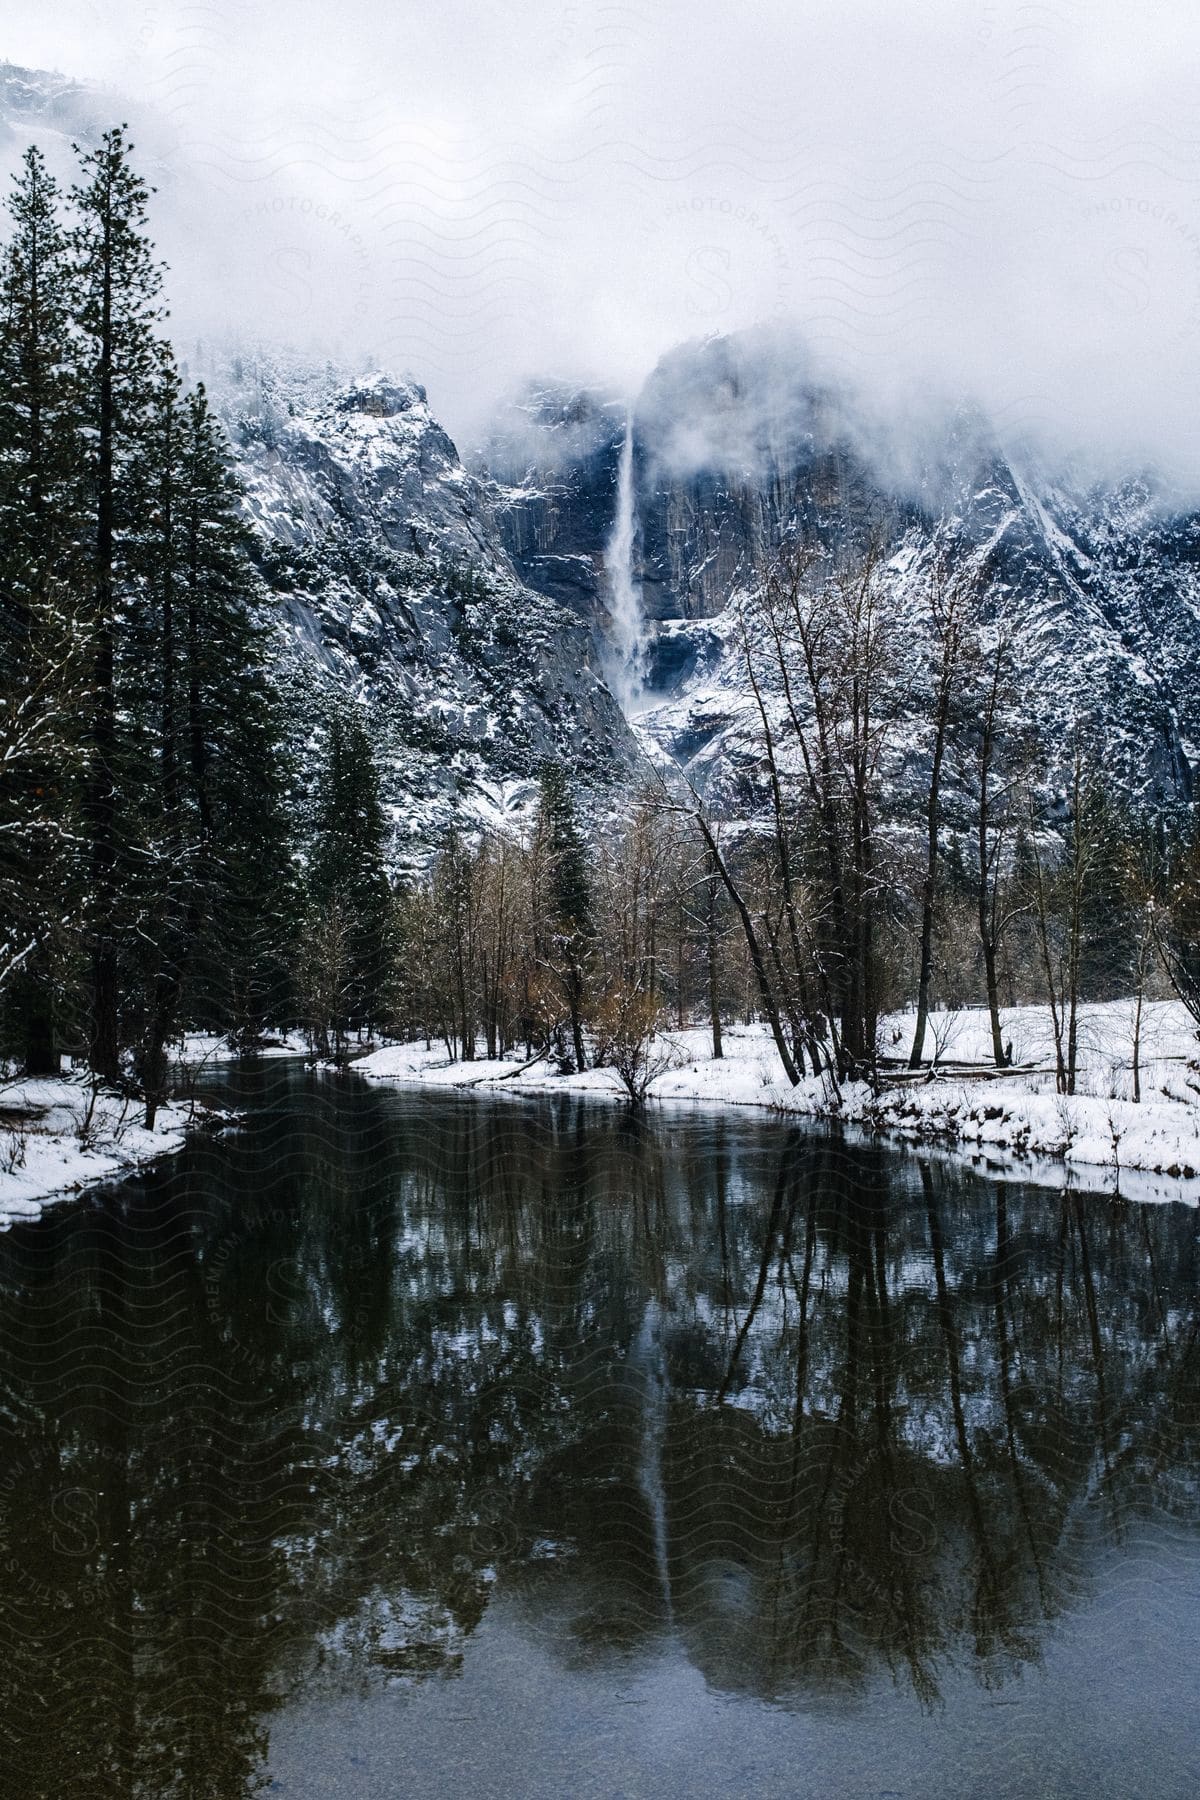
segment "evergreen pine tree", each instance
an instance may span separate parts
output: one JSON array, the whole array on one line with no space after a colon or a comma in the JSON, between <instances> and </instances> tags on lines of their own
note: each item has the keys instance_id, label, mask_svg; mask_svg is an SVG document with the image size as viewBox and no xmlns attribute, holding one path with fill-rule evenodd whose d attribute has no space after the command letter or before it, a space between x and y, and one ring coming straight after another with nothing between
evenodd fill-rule
<instances>
[{"instance_id":1,"label":"evergreen pine tree","mask_svg":"<svg viewBox=\"0 0 1200 1800\"><path fill-rule=\"evenodd\" d=\"M366 731L354 715L335 713L329 721L325 763L319 786L309 867L309 897L318 919L336 910L344 920L346 968L341 1016L333 1022L340 1028L362 1029L380 1018L389 979L392 899L385 858L387 827L379 792L379 780Z\"/></svg>"},{"instance_id":2,"label":"evergreen pine tree","mask_svg":"<svg viewBox=\"0 0 1200 1800\"><path fill-rule=\"evenodd\" d=\"M456 825L452 824L444 835L438 859L434 889L442 952L449 977L448 1011L455 1024L452 1035L457 1037L461 1060L473 1060L475 1053L475 947L476 933L475 858Z\"/></svg>"},{"instance_id":3,"label":"evergreen pine tree","mask_svg":"<svg viewBox=\"0 0 1200 1800\"><path fill-rule=\"evenodd\" d=\"M4 853L0 887L0 977L7 1035L32 1074L56 1069L55 1001L63 982L67 930L78 896L74 819L83 664L79 620L72 590L81 444L70 355L68 249L58 215L58 193L38 150L27 150L8 205L14 228L0 263L0 832Z\"/></svg>"},{"instance_id":4,"label":"evergreen pine tree","mask_svg":"<svg viewBox=\"0 0 1200 1800\"><path fill-rule=\"evenodd\" d=\"M181 752L207 906L206 952L195 971L191 999L196 1020L230 1032L243 1044L252 1044L268 1023L284 1018L290 1001L290 952L298 924L292 851L291 780L278 699L267 673L267 630L256 614L266 596L249 560L249 534L237 511L238 489L228 467L224 440L201 385L189 398L181 501L183 674L180 699Z\"/></svg>"},{"instance_id":5,"label":"evergreen pine tree","mask_svg":"<svg viewBox=\"0 0 1200 1800\"><path fill-rule=\"evenodd\" d=\"M15 227L0 264L0 672L11 675L53 587L60 591L70 571L80 453L75 382L70 357L70 268L67 239L58 217L58 191L39 151L30 147L7 205Z\"/></svg>"},{"instance_id":6,"label":"evergreen pine tree","mask_svg":"<svg viewBox=\"0 0 1200 1800\"><path fill-rule=\"evenodd\" d=\"M36 151L28 153L11 205L16 231L0 262L0 773L0 828L7 853L0 876L0 994L9 1041L24 1037L28 1063L54 1063L48 951L53 923L78 967L78 947L87 944L93 1067L106 1080L120 1078L122 1051L134 1044L150 1124L167 1084L166 1046L186 1014L251 1039L288 1005L289 949L296 925L286 758L275 690L268 678L262 585L253 567L223 438L202 390L185 396L170 346L158 336L160 272L145 234L148 187L131 171L122 129L82 156L83 181L71 191L78 223L67 233L57 223L55 190ZM63 869L53 867L53 824L63 847Z\"/></svg>"},{"instance_id":7,"label":"evergreen pine tree","mask_svg":"<svg viewBox=\"0 0 1200 1800\"><path fill-rule=\"evenodd\" d=\"M1084 814L1078 829L1092 849L1081 904L1080 988L1087 1000L1111 1000L1131 992L1134 979L1133 965L1138 929L1126 881L1130 838L1136 833L1098 777L1090 786L1084 798Z\"/></svg>"},{"instance_id":8,"label":"evergreen pine tree","mask_svg":"<svg viewBox=\"0 0 1200 1800\"><path fill-rule=\"evenodd\" d=\"M88 783L84 816L89 858L89 946L91 969L91 1061L98 1075L113 1082L121 1076L121 944L131 933L126 896L137 857L135 787L121 695L127 627L138 600L140 529L139 453L161 380L161 360L156 330L164 315L160 303L161 271L145 233L149 188L130 168L123 127L107 132L95 150L79 152L83 179L71 192L79 220L72 233L75 323L78 337L81 411L89 445L85 496L92 653Z\"/></svg>"},{"instance_id":9,"label":"evergreen pine tree","mask_svg":"<svg viewBox=\"0 0 1200 1800\"><path fill-rule=\"evenodd\" d=\"M576 1066L580 1069L587 1067L582 1025L588 945L592 935L591 900L584 847L575 817L571 794L562 765L547 760L540 778L539 827L547 847L551 912L555 959L567 1004Z\"/></svg>"},{"instance_id":10,"label":"evergreen pine tree","mask_svg":"<svg viewBox=\"0 0 1200 1800\"><path fill-rule=\"evenodd\" d=\"M177 1021L189 959L199 936L203 907L197 835L184 787L181 748L181 493L184 421L179 378L169 346L160 344L154 391L129 473L130 486L140 494L141 532L130 531L129 562L139 577L136 596L125 612L122 637L123 713L127 718L124 768L129 790L126 812L137 853L129 862L123 886L136 909L138 957L121 970L127 1020L140 1019L138 1072L147 1103L147 1125L153 1127L156 1108L166 1091L166 1045Z\"/></svg>"},{"instance_id":11,"label":"evergreen pine tree","mask_svg":"<svg viewBox=\"0 0 1200 1800\"><path fill-rule=\"evenodd\" d=\"M149 1123L167 1084L166 1045L178 1027L186 999L193 1021L219 1027L249 1046L285 1001L291 877L285 771L277 709L265 669L265 637L253 611L262 589L248 556L248 534L237 513L237 490L226 465L224 443L202 387L183 400L170 355L164 349L154 413L143 443L141 470L147 521L141 601L127 623L127 688L145 741L129 764L142 779L141 853L134 885L143 950L141 1075Z\"/></svg>"}]
</instances>

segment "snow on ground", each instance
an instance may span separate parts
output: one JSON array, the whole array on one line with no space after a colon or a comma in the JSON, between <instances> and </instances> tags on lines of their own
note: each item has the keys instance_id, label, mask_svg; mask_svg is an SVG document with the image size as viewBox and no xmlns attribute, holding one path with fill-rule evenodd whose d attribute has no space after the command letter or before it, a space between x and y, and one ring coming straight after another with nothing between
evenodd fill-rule
<instances>
[{"instance_id":1,"label":"snow on ground","mask_svg":"<svg viewBox=\"0 0 1200 1800\"><path fill-rule=\"evenodd\" d=\"M190 1109L176 1103L160 1107L154 1131L144 1129L144 1105L109 1092L96 1093L85 1075L46 1079L11 1079L0 1083L0 1231L22 1218L37 1217L46 1201L78 1191L181 1148L191 1119Z\"/></svg>"},{"instance_id":2,"label":"snow on ground","mask_svg":"<svg viewBox=\"0 0 1200 1800\"><path fill-rule=\"evenodd\" d=\"M191 1032L184 1035L179 1051L179 1060L194 1073L206 1066L241 1060L246 1052L231 1043L228 1037L210 1033ZM271 1058L305 1056L311 1051L308 1036L301 1032L291 1032L263 1041L252 1053L255 1058Z\"/></svg>"},{"instance_id":3,"label":"snow on ground","mask_svg":"<svg viewBox=\"0 0 1200 1800\"><path fill-rule=\"evenodd\" d=\"M1141 1200L1180 1200L1200 1205L1200 1044L1184 1009L1173 1002L1149 1002L1142 1011L1141 1103L1132 1101L1133 1004L1114 1002L1081 1008L1078 1093L1067 1098L1056 1093L1051 1020L1045 1008L1027 1007L1004 1010L1004 1041L1012 1043L1014 1069L982 1078L991 1059L989 1019L981 1008L935 1015L925 1053L949 1064L979 1063L979 1075L949 1066L914 1084L887 1086L878 1096L864 1083L849 1084L838 1097L824 1080L809 1078L794 1088L787 1084L765 1025L725 1029L723 1059L714 1061L707 1028L668 1033L660 1040L661 1060L669 1063L649 1085L651 1100L765 1107L802 1116L833 1118L855 1129L882 1132L956 1153L998 1174L1060 1186L1065 1162L1075 1185ZM380 1081L520 1093L568 1092L616 1099L623 1091L613 1069L563 1076L545 1059L525 1068L520 1060L450 1062L444 1047L407 1044L382 1049L354 1062L355 1072ZM913 1015L900 1013L883 1022L883 1048L893 1056L905 1056L912 1039Z\"/></svg>"}]
</instances>

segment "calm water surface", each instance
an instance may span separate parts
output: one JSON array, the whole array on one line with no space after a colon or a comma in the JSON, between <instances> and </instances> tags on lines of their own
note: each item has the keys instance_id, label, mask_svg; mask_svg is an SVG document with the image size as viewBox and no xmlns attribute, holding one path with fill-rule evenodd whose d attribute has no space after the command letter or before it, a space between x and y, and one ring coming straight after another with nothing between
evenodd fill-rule
<instances>
[{"instance_id":1,"label":"calm water surface","mask_svg":"<svg viewBox=\"0 0 1200 1800\"><path fill-rule=\"evenodd\" d=\"M0 1237L0 1793L17 1797L496 1796L1193 1796L1200 1791L1200 1214L1004 1184L772 1121L679 1111L640 1126L615 1107L401 1095L270 1063L212 1084L251 1110L246 1130L197 1145L163 1172L101 1192Z\"/></svg>"}]
</instances>

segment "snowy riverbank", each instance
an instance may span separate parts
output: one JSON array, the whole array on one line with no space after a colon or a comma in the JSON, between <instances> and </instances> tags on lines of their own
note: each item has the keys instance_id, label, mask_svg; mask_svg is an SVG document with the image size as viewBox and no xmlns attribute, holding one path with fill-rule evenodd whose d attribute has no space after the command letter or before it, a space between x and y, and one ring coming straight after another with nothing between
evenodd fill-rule
<instances>
[{"instance_id":1,"label":"snowy riverbank","mask_svg":"<svg viewBox=\"0 0 1200 1800\"><path fill-rule=\"evenodd\" d=\"M181 1100L160 1106L154 1131L144 1129L144 1102L95 1089L86 1069L56 1079L0 1078L0 1231L18 1219L36 1217L47 1204L119 1176L181 1149L190 1130L229 1121L225 1114ZM185 1088L207 1068L237 1061L242 1053L223 1038L209 1033L188 1033L174 1048L178 1071L189 1079L178 1084ZM266 1043L254 1053L256 1059L304 1057L310 1052L305 1036L293 1033Z\"/></svg>"},{"instance_id":2,"label":"snowy riverbank","mask_svg":"<svg viewBox=\"0 0 1200 1800\"><path fill-rule=\"evenodd\" d=\"M879 1095L860 1082L834 1095L826 1082L810 1078L793 1089L782 1077L770 1035L763 1026L726 1028L723 1059L713 1060L707 1029L670 1032L656 1046L665 1065L649 1086L653 1103L753 1107L799 1117L835 1120L855 1133L878 1133L1027 1181L1061 1187L1065 1165L1072 1185L1137 1200L1200 1203L1200 1045L1185 1011L1172 1001L1147 1004L1142 1021L1141 1102L1132 1099L1132 1007L1126 1002L1084 1007L1080 1027L1080 1093L1066 1098L1055 1091L1051 1021L1043 1008L1007 1009L1003 1035L1013 1046L1014 1070L987 1070L990 1040L986 1015L976 1008L935 1017L937 1053L948 1064L928 1078L885 1087ZM40 1212L45 1203L118 1176L182 1147L195 1116L186 1103L162 1107L153 1133L144 1129L140 1104L94 1091L85 1075L48 1080L10 1079L0 1087L0 1228ZM443 1046L386 1045L352 1062L354 1073L382 1083L524 1095L572 1093L620 1103L624 1092L612 1068L562 1076L548 1060L450 1062ZM237 1056L225 1041L193 1034L182 1045L181 1064L192 1072ZM900 1014L885 1022L884 1045L899 1057L910 1042L912 1015ZM306 1054L305 1040L293 1035L261 1050L261 1056L294 1057Z\"/></svg>"},{"instance_id":3,"label":"snowy riverbank","mask_svg":"<svg viewBox=\"0 0 1200 1800\"><path fill-rule=\"evenodd\" d=\"M671 1062L649 1085L650 1100L761 1107L807 1117L834 1118L849 1126L952 1151L999 1174L1061 1186L1064 1163L1076 1185L1142 1200L1177 1200L1200 1205L1200 1069L1200 1045L1184 1010L1172 1001L1146 1004L1142 1024L1140 1104L1132 1099L1133 1008L1124 1001L1084 1007L1080 1021L1080 1093L1066 1098L1055 1091L1052 1026L1044 1008L1006 1009L1003 1034L1013 1047L1013 1071L987 1070L990 1036L986 1014L977 1008L935 1017L939 1055L954 1066L876 1094L864 1083L847 1085L837 1097L824 1081L811 1078L792 1088L783 1077L766 1027L728 1028L721 1061L713 1060L707 1030L672 1031L661 1043ZM444 1048L408 1044L380 1049L354 1062L355 1072L378 1081L507 1093L574 1093L619 1100L622 1090L611 1068L560 1076L549 1062L449 1062ZM884 1044L900 1056L911 1041L912 1015L899 1014L884 1023Z\"/></svg>"},{"instance_id":4,"label":"snowy riverbank","mask_svg":"<svg viewBox=\"0 0 1200 1800\"><path fill-rule=\"evenodd\" d=\"M154 1131L145 1130L143 1103L96 1089L84 1075L44 1079L10 1079L0 1084L0 1231L22 1218L36 1217L47 1202L129 1172L133 1168L180 1149L192 1122L191 1108L177 1103L160 1107Z\"/></svg>"}]
</instances>

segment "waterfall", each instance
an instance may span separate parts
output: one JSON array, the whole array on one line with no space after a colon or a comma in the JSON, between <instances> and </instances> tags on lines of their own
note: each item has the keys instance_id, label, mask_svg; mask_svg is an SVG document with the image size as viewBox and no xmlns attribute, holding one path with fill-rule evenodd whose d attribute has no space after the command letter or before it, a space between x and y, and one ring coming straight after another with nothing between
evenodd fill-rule
<instances>
[{"instance_id":1,"label":"waterfall","mask_svg":"<svg viewBox=\"0 0 1200 1800\"><path fill-rule=\"evenodd\" d=\"M657 1301L651 1299L647 1303L634 1355L644 1377L642 1427L638 1464L638 1484L647 1504L651 1518L655 1567L668 1629L673 1625L673 1610L668 1560L668 1539L665 1490L663 1479L663 1446L667 1422L667 1371L660 1312Z\"/></svg>"},{"instance_id":2,"label":"waterfall","mask_svg":"<svg viewBox=\"0 0 1200 1800\"><path fill-rule=\"evenodd\" d=\"M644 684L644 624L640 586L634 582L633 555L636 527L633 474L633 440L632 413L628 414L618 465L617 507L613 526L605 548L614 655L609 682L626 713L637 710Z\"/></svg>"}]
</instances>

